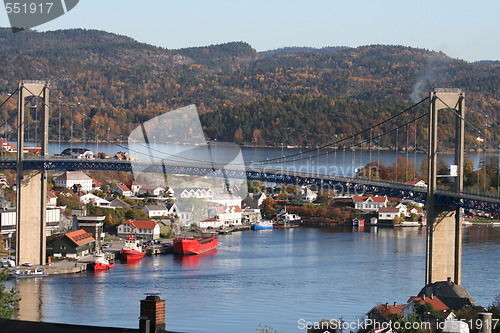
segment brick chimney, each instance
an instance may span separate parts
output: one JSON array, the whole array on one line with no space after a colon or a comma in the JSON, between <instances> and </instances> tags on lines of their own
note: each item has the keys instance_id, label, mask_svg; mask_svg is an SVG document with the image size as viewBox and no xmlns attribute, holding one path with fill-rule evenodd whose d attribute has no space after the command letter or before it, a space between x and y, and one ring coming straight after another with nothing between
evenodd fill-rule
<instances>
[{"instance_id":1,"label":"brick chimney","mask_svg":"<svg viewBox=\"0 0 500 333\"><path fill-rule=\"evenodd\" d=\"M145 300L141 300L140 313L141 321L145 321L149 320L149 325L144 326L142 325L140 326L144 327L150 326L150 330L147 330L143 333L162 332L165 330L165 300L161 300L160 296L154 295L148 295Z\"/></svg>"}]
</instances>

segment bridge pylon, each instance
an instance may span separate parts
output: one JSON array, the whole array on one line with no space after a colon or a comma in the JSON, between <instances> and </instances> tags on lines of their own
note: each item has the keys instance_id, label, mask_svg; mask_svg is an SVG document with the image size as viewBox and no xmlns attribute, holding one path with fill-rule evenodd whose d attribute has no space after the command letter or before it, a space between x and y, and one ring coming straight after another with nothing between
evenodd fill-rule
<instances>
[{"instance_id":1,"label":"bridge pylon","mask_svg":"<svg viewBox=\"0 0 500 333\"><path fill-rule=\"evenodd\" d=\"M24 168L25 152L25 140L24 142L26 117L25 108L26 98L31 97L42 98L43 102L43 109L41 113L42 133L41 151L40 153L42 157L48 154L48 134L49 112L49 91L47 83L35 81L23 81L19 83L18 92L18 114L17 121L18 127L17 146L17 172L16 176L17 186L17 204L16 208L17 212L16 230L16 264L30 263L37 265L44 265L46 262L46 213L47 179L46 171L26 170Z\"/></svg>"},{"instance_id":2,"label":"bridge pylon","mask_svg":"<svg viewBox=\"0 0 500 333\"><path fill-rule=\"evenodd\" d=\"M456 116L455 157L454 163L457 167L457 174L453 175L455 180L455 191L460 194L463 190L464 150L465 98L464 93L458 89L436 89L430 93L429 120L428 184L427 203L427 238L426 261L426 285L439 281L445 281L450 277L455 284L461 285L462 257L462 229L460 215L460 208L449 207L440 205L437 199L437 189L438 119L439 110L452 109Z\"/></svg>"}]
</instances>

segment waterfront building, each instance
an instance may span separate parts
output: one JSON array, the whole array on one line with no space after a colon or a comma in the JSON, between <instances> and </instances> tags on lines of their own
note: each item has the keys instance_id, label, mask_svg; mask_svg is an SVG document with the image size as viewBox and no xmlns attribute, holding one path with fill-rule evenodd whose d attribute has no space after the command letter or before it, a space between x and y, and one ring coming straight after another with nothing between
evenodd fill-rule
<instances>
[{"instance_id":1,"label":"waterfront building","mask_svg":"<svg viewBox=\"0 0 500 333\"><path fill-rule=\"evenodd\" d=\"M64 235L55 241L53 247L53 257L60 257L73 258L77 259L89 254L92 252L95 246L95 240L90 233L82 229L80 229L75 231L69 232Z\"/></svg>"},{"instance_id":2,"label":"waterfront building","mask_svg":"<svg viewBox=\"0 0 500 333\"><path fill-rule=\"evenodd\" d=\"M387 220L391 221L396 217L401 216L401 214L405 214L405 210L401 209L402 208L390 207L382 207L378 209L378 219L381 220Z\"/></svg>"},{"instance_id":3,"label":"waterfront building","mask_svg":"<svg viewBox=\"0 0 500 333\"><path fill-rule=\"evenodd\" d=\"M83 159L95 159L95 156L93 152L88 149L84 148L66 148L61 154L62 157L70 158Z\"/></svg>"},{"instance_id":4,"label":"waterfront building","mask_svg":"<svg viewBox=\"0 0 500 333\"><path fill-rule=\"evenodd\" d=\"M99 216L93 215L89 216L85 215L81 216L73 215L73 230L77 230L82 229L91 234L94 238L96 242L95 243L96 248L100 248L102 243L104 242L105 234L103 228L105 216Z\"/></svg>"},{"instance_id":5,"label":"waterfront building","mask_svg":"<svg viewBox=\"0 0 500 333\"><path fill-rule=\"evenodd\" d=\"M80 171L67 171L58 177L54 179L55 185L56 187L69 188L73 188L77 186L79 190L84 192L88 192L92 191L92 178Z\"/></svg>"},{"instance_id":6,"label":"waterfront building","mask_svg":"<svg viewBox=\"0 0 500 333\"><path fill-rule=\"evenodd\" d=\"M247 208L242 211L242 215L244 223L251 224L258 222L262 220L262 217L260 209L251 209Z\"/></svg>"},{"instance_id":7,"label":"waterfront building","mask_svg":"<svg viewBox=\"0 0 500 333\"><path fill-rule=\"evenodd\" d=\"M220 206L209 209L208 216L209 218L213 218L219 221L223 226L236 225L242 225L242 209L238 206Z\"/></svg>"},{"instance_id":8,"label":"waterfront building","mask_svg":"<svg viewBox=\"0 0 500 333\"><path fill-rule=\"evenodd\" d=\"M382 197L378 196L371 197L365 196L354 196L353 198L354 208L360 210L367 212L376 212L380 209L378 208L387 207L389 201L387 197L386 196Z\"/></svg>"},{"instance_id":9,"label":"waterfront building","mask_svg":"<svg viewBox=\"0 0 500 333\"><path fill-rule=\"evenodd\" d=\"M0 144L1 150L2 152L6 152L17 153L17 149L11 142L10 144L6 138L0 138Z\"/></svg>"},{"instance_id":10,"label":"waterfront building","mask_svg":"<svg viewBox=\"0 0 500 333\"><path fill-rule=\"evenodd\" d=\"M117 232L119 237L127 237L132 234L139 238L148 239L156 239L160 238L160 231L161 227L157 222L148 220L128 220L120 224L117 228Z\"/></svg>"}]
</instances>

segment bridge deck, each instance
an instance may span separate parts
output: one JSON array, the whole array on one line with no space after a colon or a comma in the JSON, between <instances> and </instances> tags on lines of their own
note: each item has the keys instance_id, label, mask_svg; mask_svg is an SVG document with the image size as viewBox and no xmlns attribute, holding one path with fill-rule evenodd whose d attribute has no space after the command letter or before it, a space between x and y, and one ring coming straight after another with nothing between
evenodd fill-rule
<instances>
[{"instance_id":1,"label":"bridge deck","mask_svg":"<svg viewBox=\"0 0 500 333\"><path fill-rule=\"evenodd\" d=\"M412 199L417 202L425 203L427 198L427 192L425 188L412 186L394 182L369 180L361 178L334 176L312 173L289 171L285 171L270 167L241 167L200 164L178 163L170 162L166 164L160 163L154 164L135 161L127 161L111 159L100 160L96 159L87 160L79 159L45 158L36 157L23 160L24 170L94 170L147 172L207 176L235 179L246 179L277 183L301 185L313 185L319 188L325 188L335 190L340 192L361 195L366 193L378 195L386 195L391 197ZM500 212L500 199L464 193L460 194L447 191L438 191L437 196L438 205L453 207L461 207L465 209L475 209L483 211ZM17 161L13 159L0 160L0 169L16 169Z\"/></svg>"}]
</instances>

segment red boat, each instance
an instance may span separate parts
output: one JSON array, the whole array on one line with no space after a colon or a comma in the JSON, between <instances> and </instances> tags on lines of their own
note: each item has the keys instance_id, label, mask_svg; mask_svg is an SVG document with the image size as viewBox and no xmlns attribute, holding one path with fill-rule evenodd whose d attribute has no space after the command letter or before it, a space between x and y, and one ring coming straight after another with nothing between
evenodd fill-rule
<instances>
[{"instance_id":1,"label":"red boat","mask_svg":"<svg viewBox=\"0 0 500 333\"><path fill-rule=\"evenodd\" d=\"M175 238L173 242L174 246L173 252L177 254L190 255L196 255L207 252L214 249L218 246L218 239L212 236L213 237L201 237L179 238Z\"/></svg>"},{"instance_id":2,"label":"red boat","mask_svg":"<svg viewBox=\"0 0 500 333\"><path fill-rule=\"evenodd\" d=\"M101 271L108 270L114 267L114 262L106 259L103 253L95 253L93 257L93 260L91 266L90 266L92 270L97 271Z\"/></svg>"},{"instance_id":3,"label":"red boat","mask_svg":"<svg viewBox=\"0 0 500 333\"><path fill-rule=\"evenodd\" d=\"M125 241L125 243L123 247L120 252L120 259L124 261L129 261L138 260L142 259L145 255L147 251L144 251L142 247L134 236L129 236Z\"/></svg>"}]
</instances>

